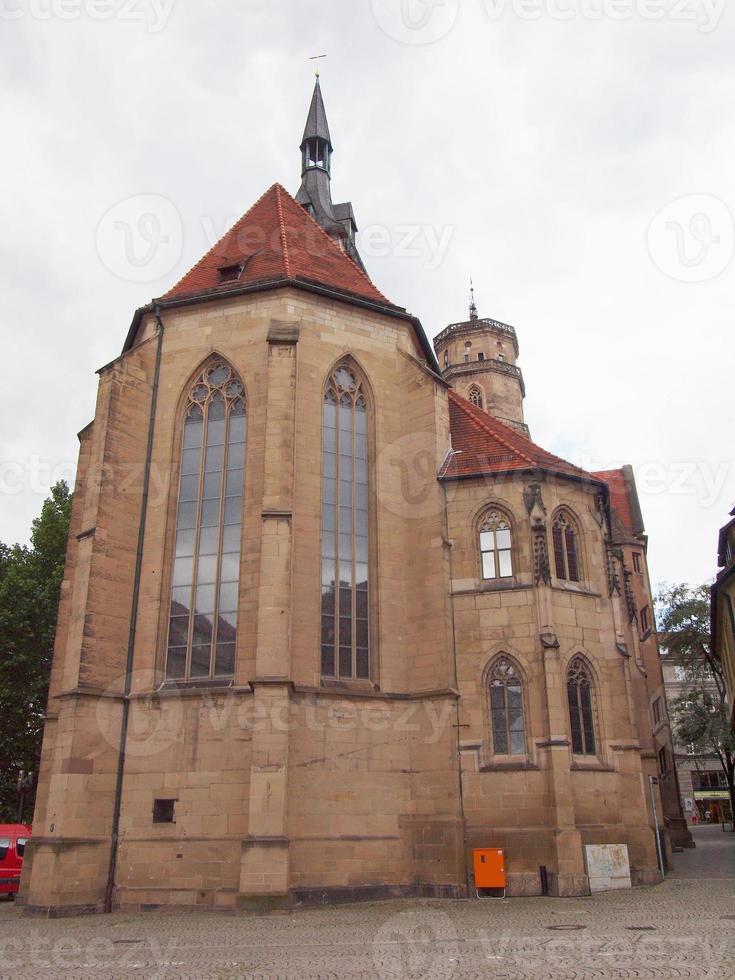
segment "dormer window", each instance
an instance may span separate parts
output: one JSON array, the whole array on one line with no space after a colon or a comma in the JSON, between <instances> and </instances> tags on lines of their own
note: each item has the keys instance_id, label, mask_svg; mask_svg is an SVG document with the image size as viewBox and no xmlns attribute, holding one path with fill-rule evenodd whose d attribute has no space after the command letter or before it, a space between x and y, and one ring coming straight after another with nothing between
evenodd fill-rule
<instances>
[{"instance_id":1,"label":"dormer window","mask_svg":"<svg viewBox=\"0 0 735 980\"><path fill-rule=\"evenodd\" d=\"M220 282L238 281L243 271L244 266L241 262L236 264L230 264L219 268Z\"/></svg>"}]
</instances>

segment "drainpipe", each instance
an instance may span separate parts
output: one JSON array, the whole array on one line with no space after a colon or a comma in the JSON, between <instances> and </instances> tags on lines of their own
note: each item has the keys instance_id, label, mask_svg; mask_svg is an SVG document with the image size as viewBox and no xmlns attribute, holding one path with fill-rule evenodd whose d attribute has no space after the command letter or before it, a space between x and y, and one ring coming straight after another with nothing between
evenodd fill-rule
<instances>
[{"instance_id":1,"label":"drainpipe","mask_svg":"<svg viewBox=\"0 0 735 980\"><path fill-rule=\"evenodd\" d=\"M455 689L459 695L457 656L456 626L454 610L453 581L453 564L452 547L449 536L448 502L446 484L442 482L442 488L444 500L444 536L449 553L449 603L451 622L451 629L453 672L453 680ZM455 721L457 756L459 800L462 824L463 842L463 855L467 896L470 897L470 884L469 867L467 851L467 833L463 785L462 761L460 743L461 729L460 700L459 696L455 700Z\"/></svg>"},{"instance_id":2,"label":"drainpipe","mask_svg":"<svg viewBox=\"0 0 735 980\"><path fill-rule=\"evenodd\" d=\"M655 777L649 776L649 783L654 822L654 827L657 849L660 870L662 875L663 880L666 876L665 864L662 849L659 829L656 803L654 786L659 784L659 780Z\"/></svg>"},{"instance_id":3,"label":"drainpipe","mask_svg":"<svg viewBox=\"0 0 735 980\"><path fill-rule=\"evenodd\" d=\"M129 629L120 739L118 755L113 813L110 856L104 906L104 911L110 913L112 909L119 841L119 831L127 733L128 729L134 652L139 604L143 552L145 537L147 509L150 481L150 474L160 372L164 325L160 317L160 307L155 307L155 317L158 329L156 354L149 420L135 568L131 615Z\"/></svg>"}]
</instances>

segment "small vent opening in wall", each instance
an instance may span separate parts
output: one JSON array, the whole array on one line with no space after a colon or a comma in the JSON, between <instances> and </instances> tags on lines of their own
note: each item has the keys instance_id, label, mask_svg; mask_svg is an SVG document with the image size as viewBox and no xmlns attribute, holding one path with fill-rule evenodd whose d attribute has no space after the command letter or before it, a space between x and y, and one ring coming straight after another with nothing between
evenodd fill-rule
<instances>
[{"instance_id":1,"label":"small vent opening in wall","mask_svg":"<svg viewBox=\"0 0 735 980\"><path fill-rule=\"evenodd\" d=\"M153 823L175 823L175 806L176 800L170 799L155 799L153 806Z\"/></svg>"}]
</instances>

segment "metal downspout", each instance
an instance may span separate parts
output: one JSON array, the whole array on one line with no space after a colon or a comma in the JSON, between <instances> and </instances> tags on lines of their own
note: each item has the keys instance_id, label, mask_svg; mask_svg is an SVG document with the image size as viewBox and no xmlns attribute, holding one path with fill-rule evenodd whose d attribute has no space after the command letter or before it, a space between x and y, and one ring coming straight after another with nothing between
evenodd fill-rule
<instances>
[{"instance_id":1,"label":"metal downspout","mask_svg":"<svg viewBox=\"0 0 735 980\"><path fill-rule=\"evenodd\" d=\"M138 536L131 615L129 629L120 740L118 756L111 839L111 845L107 885L105 894L104 911L110 913L112 909L118 851L123 779L125 762L125 752L129 718L133 663L140 593L140 584L150 481L150 473L158 394L164 326L160 316L160 309L156 307L155 314L158 331L155 367L152 390Z\"/></svg>"}]
</instances>

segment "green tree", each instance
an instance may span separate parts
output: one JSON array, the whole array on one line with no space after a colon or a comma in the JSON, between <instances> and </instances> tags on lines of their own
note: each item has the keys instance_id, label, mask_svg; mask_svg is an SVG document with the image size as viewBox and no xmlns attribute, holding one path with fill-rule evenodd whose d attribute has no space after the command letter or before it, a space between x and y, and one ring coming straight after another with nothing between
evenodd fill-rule
<instances>
[{"instance_id":1,"label":"green tree","mask_svg":"<svg viewBox=\"0 0 735 980\"><path fill-rule=\"evenodd\" d=\"M722 663L712 647L710 625L710 586L705 584L694 588L682 584L663 587L658 595L660 639L667 652L684 670L681 692L671 705L674 736L679 743L692 747L696 754L717 756L727 779L730 800L731 814L735 816L735 738L729 724L729 709Z\"/></svg>"},{"instance_id":2,"label":"green tree","mask_svg":"<svg viewBox=\"0 0 735 980\"><path fill-rule=\"evenodd\" d=\"M39 762L61 582L63 575L72 496L66 483L61 481L52 488L50 497L44 502L40 516L33 521L30 547L0 545L0 822L14 822L18 815L17 779L21 771L37 773ZM35 793L32 789L26 796L25 819L31 818Z\"/></svg>"}]
</instances>

